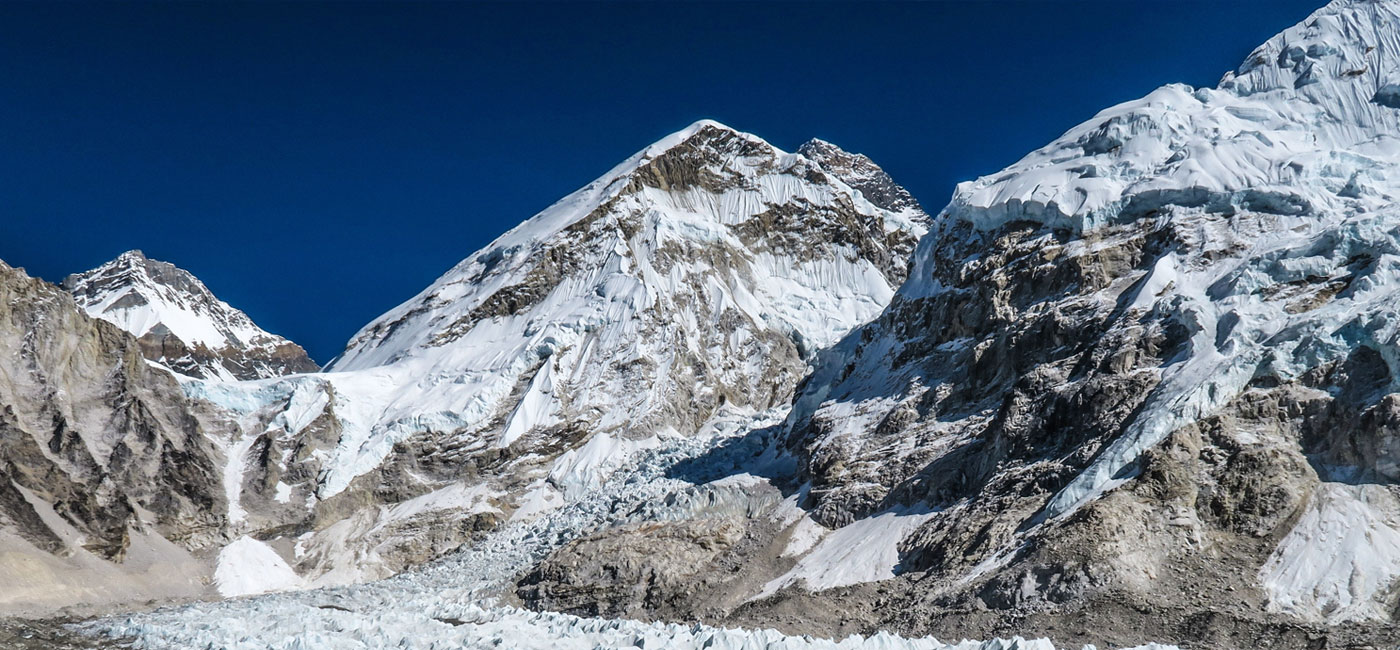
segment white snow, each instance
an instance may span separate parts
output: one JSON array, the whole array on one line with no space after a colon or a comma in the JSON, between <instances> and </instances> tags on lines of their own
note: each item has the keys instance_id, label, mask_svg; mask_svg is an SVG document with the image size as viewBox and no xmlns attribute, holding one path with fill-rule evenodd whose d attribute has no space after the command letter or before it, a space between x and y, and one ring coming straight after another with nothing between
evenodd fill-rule
<instances>
[{"instance_id":1,"label":"white snow","mask_svg":"<svg viewBox=\"0 0 1400 650\"><path fill-rule=\"evenodd\" d=\"M228 517L230 522L236 524L244 520L247 514L241 503L242 483L246 467L246 456L257 438L253 436L245 436L228 444L221 445L226 455L226 463L221 476L224 491L228 504Z\"/></svg>"},{"instance_id":2,"label":"white snow","mask_svg":"<svg viewBox=\"0 0 1400 650\"><path fill-rule=\"evenodd\" d=\"M1384 601L1400 579L1400 500L1385 486L1324 483L1315 493L1301 518L1261 569L1260 579L1269 598L1269 609L1331 624L1362 620L1389 620L1391 611Z\"/></svg>"},{"instance_id":3,"label":"white snow","mask_svg":"<svg viewBox=\"0 0 1400 650\"><path fill-rule=\"evenodd\" d=\"M900 560L898 547L905 537L931 516L926 511L917 513L889 511L858 520L824 535L806 555L787 573L769 582L755 598L764 598L789 585L800 583L809 591L819 591L832 588L888 579L896 576ZM809 531L803 531L805 538L813 534Z\"/></svg>"},{"instance_id":4,"label":"white snow","mask_svg":"<svg viewBox=\"0 0 1400 650\"><path fill-rule=\"evenodd\" d=\"M214 578L216 587L220 595L227 597L243 596L303 588L303 581L277 552L264 543L247 536L242 536L221 550L217 560Z\"/></svg>"},{"instance_id":5,"label":"white snow","mask_svg":"<svg viewBox=\"0 0 1400 650\"><path fill-rule=\"evenodd\" d=\"M399 503L389 507L387 515L381 519L379 526L395 521L408 519L416 515L437 510L455 509L468 513L497 512L496 508L490 504L490 499L501 495L480 484L472 484L456 483L440 489Z\"/></svg>"},{"instance_id":6,"label":"white snow","mask_svg":"<svg viewBox=\"0 0 1400 650\"><path fill-rule=\"evenodd\" d=\"M830 531L804 514L790 530L788 542L780 556L785 557L798 557L804 555L826 536Z\"/></svg>"},{"instance_id":7,"label":"white snow","mask_svg":"<svg viewBox=\"0 0 1400 650\"><path fill-rule=\"evenodd\" d=\"M637 440L619 439L608 433L601 433L593 436L580 448L567 451L554 461L548 480L561 491L565 499L575 498L602 483L611 469L632 456L636 451L657 447L661 439L653 437Z\"/></svg>"},{"instance_id":8,"label":"white snow","mask_svg":"<svg viewBox=\"0 0 1400 650\"><path fill-rule=\"evenodd\" d=\"M716 628L699 624L642 623L637 621L585 618L564 614L478 606L474 604L434 604L430 616L416 616L400 610L366 612L351 602L348 611L310 605L288 605L294 612L315 619L315 628L289 636L279 636L272 627L282 612L256 611L246 620L224 618L209 622L202 630L149 629L132 624L109 627L109 634L143 634L135 646L140 649L202 647L212 639L220 639L216 647L232 650L344 650L368 648L509 648L513 650L593 650L601 648L661 648L677 650L1056 650L1050 640L1017 638L980 641L943 642L931 637L908 639L882 632L869 636L854 635L838 640L786 635L771 629ZM1148 644L1129 650L1175 650L1175 646Z\"/></svg>"}]
</instances>

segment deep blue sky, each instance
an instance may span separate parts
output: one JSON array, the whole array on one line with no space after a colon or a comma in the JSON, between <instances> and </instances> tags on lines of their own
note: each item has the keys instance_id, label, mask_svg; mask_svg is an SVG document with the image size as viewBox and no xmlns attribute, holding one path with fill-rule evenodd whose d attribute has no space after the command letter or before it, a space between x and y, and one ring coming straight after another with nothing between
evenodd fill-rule
<instances>
[{"instance_id":1,"label":"deep blue sky","mask_svg":"<svg viewBox=\"0 0 1400 650\"><path fill-rule=\"evenodd\" d=\"M324 363L363 324L419 291L462 257L658 138L704 116L752 132L789 151L814 135L871 156L933 210L944 205L957 181L996 171L1107 106L1137 97L1168 81L1210 86L1269 36L1305 18L1322 0L1235 2L1117 2L865 4L315 4L0 4L0 258L53 282L135 248L193 271L219 295L269 330L291 337Z\"/></svg>"}]
</instances>

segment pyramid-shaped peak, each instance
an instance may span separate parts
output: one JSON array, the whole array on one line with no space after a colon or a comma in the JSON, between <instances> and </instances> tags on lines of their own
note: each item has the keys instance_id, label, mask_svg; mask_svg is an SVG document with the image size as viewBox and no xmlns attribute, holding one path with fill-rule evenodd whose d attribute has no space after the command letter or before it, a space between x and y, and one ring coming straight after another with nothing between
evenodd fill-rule
<instances>
[{"instance_id":1,"label":"pyramid-shaped peak","mask_svg":"<svg viewBox=\"0 0 1400 650\"><path fill-rule=\"evenodd\" d=\"M903 281L908 250L927 227L921 212L884 208L874 200L859 200L858 188L807 158L782 151L759 137L706 118L662 138L586 186L560 200L462 261L430 287L359 331L331 369L352 370L395 363L407 356L436 354L433 350L463 338L472 327L493 317L518 315L542 305L563 280L570 291L597 277L612 277L634 267L669 269L685 261L681 250L724 249L723 258L758 254L793 257L792 263L810 258L814 249L833 249L876 233L880 241L867 248L884 251L865 261L884 284ZM917 204L866 158L862 170L917 209ZM834 232L849 233L833 240L822 239ZM410 321L422 322L412 328L402 324ZM618 258L629 259L613 270Z\"/></svg>"},{"instance_id":2,"label":"pyramid-shaped peak","mask_svg":"<svg viewBox=\"0 0 1400 650\"><path fill-rule=\"evenodd\" d=\"M243 312L218 299L197 277L173 264L150 259L139 250L131 250L94 269L66 277L62 285L88 314L116 325L137 338L146 357L184 375L202 378L233 379L258 379L298 372L310 372L318 369L301 348L283 338L262 330Z\"/></svg>"}]
</instances>

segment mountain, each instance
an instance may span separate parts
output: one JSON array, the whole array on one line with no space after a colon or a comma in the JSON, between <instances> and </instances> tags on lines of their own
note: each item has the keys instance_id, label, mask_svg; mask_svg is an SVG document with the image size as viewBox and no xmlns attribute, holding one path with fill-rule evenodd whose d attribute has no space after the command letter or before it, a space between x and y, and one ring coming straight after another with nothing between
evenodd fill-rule
<instances>
[{"instance_id":1,"label":"mountain","mask_svg":"<svg viewBox=\"0 0 1400 650\"><path fill-rule=\"evenodd\" d=\"M924 213L923 207L907 190L900 186L881 168L865 155L846 152L835 145L820 139L812 139L798 148L798 153L811 160L855 190L861 192L862 196L873 204L886 210L913 215L920 215Z\"/></svg>"},{"instance_id":2,"label":"mountain","mask_svg":"<svg viewBox=\"0 0 1400 650\"><path fill-rule=\"evenodd\" d=\"M168 263L149 259L134 249L95 269L67 277L62 284L90 315L114 324L137 337L145 357L189 377L229 380L261 379L302 372L315 372L318 368L298 345L258 328L247 315L215 297L195 276Z\"/></svg>"},{"instance_id":3,"label":"mountain","mask_svg":"<svg viewBox=\"0 0 1400 650\"><path fill-rule=\"evenodd\" d=\"M999 173L961 184L915 251L909 277L880 316L820 353L781 428L748 436L767 452L733 461L738 476L760 476L790 504L741 519L659 525L605 527L561 546L519 578L516 595L531 607L580 613L760 626L827 635L875 629L972 637L1050 629L1058 642L1124 645L1155 639L1219 648L1324 647L1395 643L1394 613L1400 605L1400 475L1395 434L1400 393L1399 301L1400 192L1400 3L1340 0L1263 44L1213 89L1170 85L1105 111ZM790 458L797 470L773 472L773 458Z\"/></svg>"},{"instance_id":4,"label":"mountain","mask_svg":"<svg viewBox=\"0 0 1400 650\"><path fill-rule=\"evenodd\" d=\"M1133 639L1189 640L1213 648L1392 642L1400 572L1400 477L1395 460L1400 341L1397 336L1400 162L1400 3L1338 0L1262 45L1213 89L1170 85L1101 113L999 173L961 184L916 251L910 276L882 315L822 355L783 428L783 448L798 457L798 483L818 540L741 615L760 620L780 613L834 611L902 632L975 634L1053 625L1068 639L1121 644ZM899 578L888 584L823 591L836 548L864 530L898 535Z\"/></svg>"},{"instance_id":5,"label":"mountain","mask_svg":"<svg viewBox=\"0 0 1400 650\"><path fill-rule=\"evenodd\" d=\"M66 292L0 262L0 347L0 443L0 585L0 613L38 614L76 605L106 607L158 599L207 596L205 552L222 544L227 508L218 482L220 455L213 439L227 435L231 425L187 398L171 374L147 365L137 340L111 324L89 317Z\"/></svg>"},{"instance_id":6,"label":"mountain","mask_svg":"<svg viewBox=\"0 0 1400 650\"><path fill-rule=\"evenodd\" d=\"M380 645L836 647L819 637L859 636L841 647L950 648L930 638L1043 633L1058 643L1129 647L1156 640L1207 648L1363 648L1400 644L1394 617L1400 605L1400 320L1400 213L1393 198L1400 183L1400 1L1338 0L1262 45L1213 89L1170 85L1105 111L1000 172L958 186L949 204L931 220L871 162L816 141L792 155L708 121L659 142L464 261L423 292L364 328L326 374L249 382L185 382L186 390L220 404L244 421L226 477L230 515L250 532L227 565L281 564L285 586L356 581L462 548L388 581L195 606L93 623L93 629L160 647L281 642ZM1042 641L961 647L1051 647Z\"/></svg>"},{"instance_id":7,"label":"mountain","mask_svg":"<svg viewBox=\"0 0 1400 650\"><path fill-rule=\"evenodd\" d=\"M243 434L231 443L225 479L235 531L253 534L258 542L297 548L282 558L315 584L335 584L383 576L451 550L507 521L539 516L587 493L629 456L670 439L702 435L773 409L785 409L816 352L879 313L907 274L907 260L928 222L925 214L869 160L824 144L820 157L835 170L714 122L701 121L650 146L465 259L419 294L364 327L323 373L254 382L186 381L189 395L222 405L243 423ZM860 183L890 208L878 206L844 179Z\"/></svg>"}]
</instances>

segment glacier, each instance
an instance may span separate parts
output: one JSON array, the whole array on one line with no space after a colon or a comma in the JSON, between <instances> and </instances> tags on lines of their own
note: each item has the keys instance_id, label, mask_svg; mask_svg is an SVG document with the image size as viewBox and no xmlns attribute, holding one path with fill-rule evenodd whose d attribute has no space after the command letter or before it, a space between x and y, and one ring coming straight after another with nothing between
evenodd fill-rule
<instances>
[{"instance_id":1,"label":"glacier","mask_svg":"<svg viewBox=\"0 0 1400 650\"><path fill-rule=\"evenodd\" d=\"M703 456L724 441L781 421L781 410L751 417L731 416L705 436L673 439L628 461L596 491L533 520L509 524L462 552L378 582L163 608L152 612L114 616L73 625L79 632L130 643L142 650L212 647L234 649L325 650L391 647L428 649L472 647L550 648L653 647L678 649L723 648L750 650L844 649L853 650L1055 650L1049 640L1013 638L985 641L943 642L933 638L904 638L884 632L835 640L785 634L771 629L752 630L683 624L581 617L567 614L521 610L499 602L501 592L517 574L569 539L626 519L684 518L709 505L710 499L666 499L678 493L703 491L707 488L667 476L667 470L682 461ZM1145 644L1132 650L1175 650L1175 646ZM257 561L257 552L241 552L252 561Z\"/></svg>"}]
</instances>

